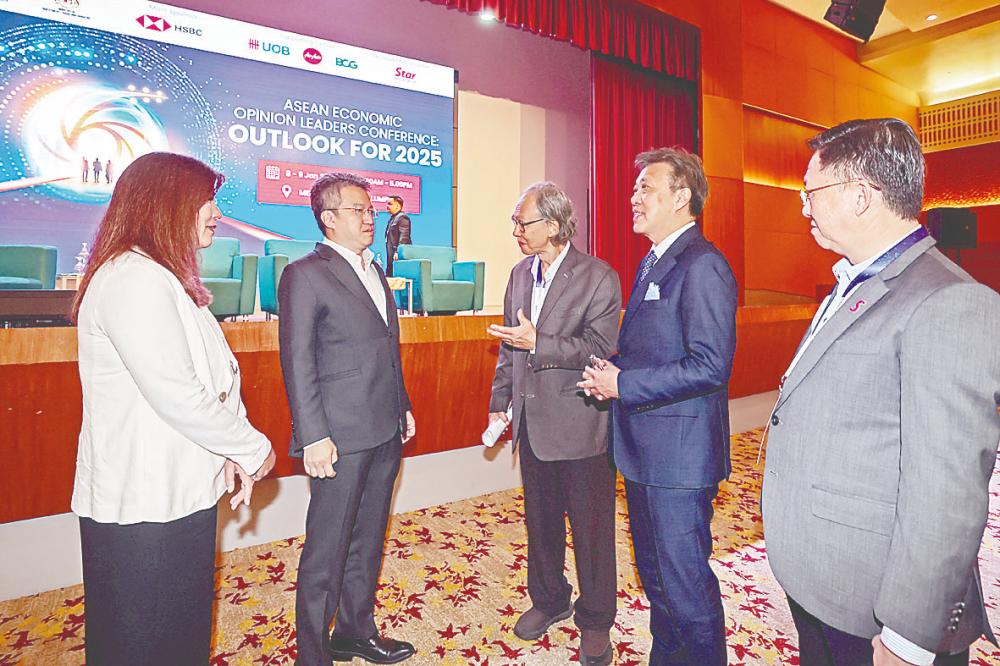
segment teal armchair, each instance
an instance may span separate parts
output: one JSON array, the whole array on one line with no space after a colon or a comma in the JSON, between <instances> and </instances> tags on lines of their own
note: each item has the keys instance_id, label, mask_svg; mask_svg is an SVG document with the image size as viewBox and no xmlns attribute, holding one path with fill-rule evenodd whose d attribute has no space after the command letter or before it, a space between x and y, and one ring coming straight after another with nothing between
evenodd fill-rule
<instances>
[{"instance_id":1,"label":"teal armchair","mask_svg":"<svg viewBox=\"0 0 1000 666\"><path fill-rule=\"evenodd\" d=\"M6 290L17 289L55 289L56 276L57 248L50 246L22 245L0 245L0 289Z\"/></svg>"},{"instance_id":2,"label":"teal armchair","mask_svg":"<svg viewBox=\"0 0 1000 666\"><path fill-rule=\"evenodd\" d=\"M401 245L398 249L398 259L393 264L393 276L413 279L413 309L429 314L452 314L458 311L469 310L477 311L483 309L485 262L456 262L456 249L449 247L410 245Z\"/></svg>"},{"instance_id":3,"label":"teal armchair","mask_svg":"<svg viewBox=\"0 0 1000 666\"><path fill-rule=\"evenodd\" d=\"M259 267L260 299L260 308L269 316L278 314L278 301L277 296L280 279L285 267L291 262L301 258L310 253L316 246L315 241L289 240L269 240L264 242L264 256L260 258Z\"/></svg>"},{"instance_id":4,"label":"teal armchair","mask_svg":"<svg viewBox=\"0 0 1000 666\"><path fill-rule=\"evenodd\" d=\"M238 239L230 238L215 238L210 247L199 250L199 264L202 283L213 294L213 301L209 308L212 313L218 317L226 317L252 314L255 308L256 296L258 259L257 255L240 255L240 244Z\"/></svg>"}]
</instances>

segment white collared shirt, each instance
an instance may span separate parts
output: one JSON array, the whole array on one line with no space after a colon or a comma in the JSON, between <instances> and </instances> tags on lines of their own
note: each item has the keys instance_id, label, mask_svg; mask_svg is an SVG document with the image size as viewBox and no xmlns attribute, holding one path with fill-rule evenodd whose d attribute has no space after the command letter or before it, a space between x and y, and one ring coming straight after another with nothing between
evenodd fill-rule
<instances>
[{"instance_id":1,"label":"white collared shirt","mask_svg":"<svg viewBox=\"0 0 1000 666\"><path fill-rule=\"evenodd\" d=\"M366 248L359 254L325 237L322 242L335 250L349 263L370 296L384 322L388 325L386 298L384 287L373 264L374 253L368 248Z\"/></svg>"},{"instance_id":2,"label":"white collared shirt","mask_svg":"<svg viewBox=\"0 0 1000 666\"><path fill-rule=\"evenodd\" d=\"M848 292L847 290L852 281L861 274L879 257L913 233L912 229L867 259L856 264L851 264L847 258L843 257L832 266L832 271L837 280L837 290L825 298L815 314L806 337L785 373L784 377L789 376L800 359L819 331L833 316L845 302L858 285Z\"/></svg>"},{"instance_id":3,"label":"white collared shirt","mask_svg":"<svg viewBox=\"0 0 1000 666\"><path fill-rule=\"evenodd\" d=\"M533 325L537 326L538 319L548 291L551 284L559 268L569 249L571 243L567 243L556 258L539 278L542 264L539 256L535 255L531 267L531 271L533 283L530 319Z\"/></svg>"},{"instance_id":4,"label":"white collared shirt","mask_svg":"<svg viewBox=\"0 0 1000 666\"><path fill-rule=\"evenodd\" d=\"M659 243L654 245L651 249L654 253L658 261L663 255L672 245L676 240L688 230L696 225L696 221L692 221L676 230Z\"/></svg>"}]
</instances>

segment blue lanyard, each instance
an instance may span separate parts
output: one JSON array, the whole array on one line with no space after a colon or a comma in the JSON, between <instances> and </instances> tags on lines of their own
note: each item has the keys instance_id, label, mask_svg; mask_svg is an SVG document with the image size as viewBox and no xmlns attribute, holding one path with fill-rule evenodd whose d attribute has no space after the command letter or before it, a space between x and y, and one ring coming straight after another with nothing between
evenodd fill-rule
<instances>
[{"instance_id":1,"label":"blue lanyard","mask_svg":"<svg viewBox=\"0 0 1000 666\"><path fill-rule=\"evenodd\" d=\"M928 231L923 226L919 227L880 256L850 282L844 292L844 298L853 289L877 274L911 247L929 235ZM823 316L835 300L839 291L839 283L834 288L827 300L823 310L810 327L809 334L823 318Z\"/></svg>"},{"instance_id":2,"label":"blue lanyard","mask_svg":"<svg viewBox=\"0 0 1000 666\"><path fill-rule=\"evenodd\" d=\"M850 282L844 293L845 297L854 288L877 274L911 247L929 235L928 231L922 225L880 256L861 273Z\"/></svg>"}]
</instances>

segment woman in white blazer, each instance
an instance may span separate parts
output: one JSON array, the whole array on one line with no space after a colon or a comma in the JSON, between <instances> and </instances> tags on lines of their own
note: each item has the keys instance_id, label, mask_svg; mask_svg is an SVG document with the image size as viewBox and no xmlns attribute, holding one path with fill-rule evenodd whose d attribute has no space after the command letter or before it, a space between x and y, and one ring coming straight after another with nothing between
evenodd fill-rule
<instances>
[{"instance_id":1,"label":"woman in white blazer","mask_svg":"<svg viewBox=\"0 0 1000 666\"><path fill-rule=\"evenodd\" d=\"M233 493L230 504L249 503L253 483L271 471L275 457L269 440L249 423L241 400L239 366L207 305L212 298L198 278L197 249L210 246L220 214L213 200L225 177L195 159L168 153L150 153L135 160L121 174L95 240L94 249L75 302L83 408L72 508L80 520L86 611L86 660L89 665L193 665L209 663L216 541L216 504L227 489Z\"/></svg>"}]
</instances>

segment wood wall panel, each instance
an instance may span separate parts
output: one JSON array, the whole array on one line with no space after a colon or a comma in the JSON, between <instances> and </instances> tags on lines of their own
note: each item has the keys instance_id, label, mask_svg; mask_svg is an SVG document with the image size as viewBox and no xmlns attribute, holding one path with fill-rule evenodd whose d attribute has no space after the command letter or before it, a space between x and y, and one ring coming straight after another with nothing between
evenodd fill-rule
<instances>
[{"instance_id":1,"label":"wood wall panel","mask_svg":"<svg viewBox=\"0 0 1000 666\"><path fill-rule=\"evenodd\" d=\"M5 332L5 341L21 349L37 349L39 357L0 358L0 442L6 455L0 470L0 524L69 511L81 414L81 392L76 361L47 361L45 339L75 339L75 328L61 329L18 329ZM477 445L486 421L490 388L499 344L486 336L485 327L500 317L464 317L418 318L404 320L407 335L420 340L402 344L404 374L417 422L417 436L404 448L404 455L411 456ZM300 463L287 457L287 446L291 427L272 322L226 324L226 332L240 362L243 379L243 397L250 421L270 438L279 457L274 474L280 476L301 473ZM738 349L729 391L733 398L774 388L816 306L797 306L740 308L737 315ZM261 349L251 348L252 340L260 343Z\"/></svg>"},{"instance_id":2,"label":"wood wall panel","mask_svg":"<svg viewBox=\"0 0 1000 666\"><path fill-rule=\"evenodd\" d=\"M803 178L811 153L805 142L820 131L819 127L768 113L759 109L744 107L743 118L744 137L743 150L744 180L751 183L783 187L796 191L802 186Z\"/></svg>"},{"instance_id":3,"label":"wood wall panel","mask_svg":"<svg viewBox=\"0 0 1000 666\"><path fill-rule=\"evenodd\" d=\"M745 237L743 221L744 217L744 183L736 179L709 176L707 180L709 185L709 195L703 220L702 228L704 235L718 247L729 263L739 287L740 304L743 304L743 290L745 286Z\"/></svg>"}]
</instances>

